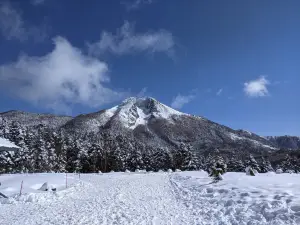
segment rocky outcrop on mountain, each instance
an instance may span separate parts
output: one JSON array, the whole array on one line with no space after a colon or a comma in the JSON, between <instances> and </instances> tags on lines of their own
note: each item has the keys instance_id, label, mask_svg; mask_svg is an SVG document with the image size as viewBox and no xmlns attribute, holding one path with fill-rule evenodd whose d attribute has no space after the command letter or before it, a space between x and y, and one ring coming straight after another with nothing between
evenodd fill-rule
<instances>
[{"instance_id":1,"label":"rocky outcrop on mountain","mask_svg":"<svg viewBox=\"0 0 300 225\"><path fill-rule=\"evenodd\" d=\"M278 148L283 149L296 150L300 150L300 137L294 136L289 136L285 135L287 136L283 136L271 137L273 136L266 137L268 141L269 141L275 146Z\"/></svg>"}]
</instances>

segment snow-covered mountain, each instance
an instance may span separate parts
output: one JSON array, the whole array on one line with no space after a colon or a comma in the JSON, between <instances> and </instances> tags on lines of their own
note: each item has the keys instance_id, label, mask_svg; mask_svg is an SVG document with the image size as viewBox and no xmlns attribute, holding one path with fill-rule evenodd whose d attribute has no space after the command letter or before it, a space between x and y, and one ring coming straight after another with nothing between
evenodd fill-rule
<instances>
[{"instance_id":1,"label":"snow-covered mountain","mask_svg":"<svg viewBox=\"0 0 300 225\"><path fill-rule=\"evenodd\" d=\"M271 151L276 150L277 145L262 137L247 131L239 130L234 130L228 127L213 122L202 117L186 114L173 109L150 97L140 98L131 97L125 100L119 105L108 109L93 113L80 115L74 118L65 116L56 116L48 114L36 114L17 111L12 111L0 114L0 119L12 122L17 120L22 126L31 127L35 127L40 124L55 130L60 130L66 133L71 134L83 135L89 133L109 132L115 134L120 134L131 137L140 141L147 145L165 147L175 147L182 143L187 143L193 145L195 149L201 150L208 149L218 149L253 150L257 151L264 150Z\"/></svg>"},{"instance_id":2,"label":"snow-covered mountain","mask_svg":"<svg viewBox=\"0 0 300 225\"><path fill-rule=\"evenodd\" d=\"M247 164L249 160L250 154L257 158L263 169L267 161L266 157L275 165L287 169L299 170L297 151L285 151L279 138L275 139L262 137L251 132L243 130L235 130L211 121L203 117L191 115L177 111L149 97L145 98L128 98L118 105L111 108L88 114L83 114L75 117L59 116L48 114L39 114L16 111L0 113L0 136L9 140L22 148L15 157L8 155L0 156L0 171L14 171L19 172L24 170L46 172L44 171L70 172L79 171L83 172L119 170L142 168L150 170L155 170L171 168L190 169L202 168L207 170L217 156L221 156L228 164L232 171L244 171L241 162ZM288 148L296 148L300 145L288 145Z\"/></svg>"},{"instance_id":3,"label":"snow-covered mountain","mask_svg":"<svg viewBox=\"0 0 300 225\"><path fill-rule=\"evenodd\" d=\"M123 101L120 105L104 110L94 113L82 115L76 117L72 120L68 121L64 127L71 129L78 128L81 132L83 127L85 131L92 132L99 131L100 128L111 126L112 124L117 125L122 128L130 129L131 131L135 129L139 126L146 126L152 121L156 119L163 119L170 123L174 122L173 119L186 114L182 113L171 108L163 104L152 98L138 98L132 97Z\"/></svg>"}]
</instances>

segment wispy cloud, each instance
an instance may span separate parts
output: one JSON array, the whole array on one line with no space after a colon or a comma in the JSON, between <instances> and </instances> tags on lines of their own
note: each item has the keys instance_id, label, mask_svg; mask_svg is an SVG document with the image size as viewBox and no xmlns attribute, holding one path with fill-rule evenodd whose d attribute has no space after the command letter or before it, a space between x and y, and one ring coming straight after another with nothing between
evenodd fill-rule
<instances>
[{"instance_id":1,"label":"wispy cloud","mask_svg":"<svg viewBox=\"0 0 300 225\"><path fill-rule=\"evenodd\" d=\"M140 7L144 5L148 5L153 3L153 0L134 0L130 1L122 2L125 6L128 11L136 10L140 8Z\"/></svg>"},{"instance_id":2,"label":"wispy cloud","mask_svg":"<svg viewBox=\"0 0 300 225\"><path fill-rule=\"evenodd\" d=\"M96 107L119 99L124 97L125 93L119 92L105 86L110 80L108 74L108 67L106 63L92 57L84 55L80 50L74 47L65 39L57 36L54 40L54 47L53 51L42 57L33 57L21 55L17 61L13 63L0 66L0 87L4 90L6 90L31 103L46 107L58 111L67 111L69 105L76 104L80 104L92 107Z\"/></svg>"},{"instance_id":3,"label":"wispy cloud","mask_svg":"<svg viewBox=\"0 0 300 225\"><path fill-rule=\"evenodd\" d=\"M268 95L269 93L267 86L271 83L263 76L259 78L255 80L254 80L244 83L244 91L247 96L252 97L263 97Z\"/></svg>"},{"instance_id":4,"label":"wispy cloud","mask_svg":"<svg viewBox=\"0 0 300 225\"><path fill-rule=\"evenodd\" d=\"M3 37L7 39L7 40L11 40L15 39L16 40L23 41L28 39L31 38L37 41L43 40L46 36L45 27L32 26L27 24L24 20L22 16L22 11L19 10L13 7L8 1L3 1L5 2L0 3L0 31Z\"/></svg>"},{"instance_id":5,"label":"wispy cloud","mask_svg":"<svg viewBox=\"0 0 300 225\"><path fill-rule=\"evenodd\" d=\"M146 87L142 88L142 90L135 96L140 97L145 97L147 93L148 89L149 88Z\"/></svg>"},{"instance_id":6,"label":"wispy cloud","mask_svg":"<svg viewBox=\"0 0 300 225\"><path fill-rule=\"evenodd\" d=\"M100 55L104 53L109 52L118 55L131 54L139 52L148 52L153 53L162 52L171 55L173 54L174 46L175 45L172 33L168 31L164 30L154 31L150 31L146 33L136 33L133 25L126 21L120 29L118 29L115 35L111 33L105 31L103 32L99 41L95 43L88 43L89 52L93 55Z\"/></svg>"},{"instance_id":7,"label":"wispy cloud","mask_svg":"<svg viewBox=\"0 0 300 225\"><path fill-rule=\"evenodd\" d=\"M195 95L192 94L188 95L183 95L179 94L174 98L173 99L173 100L171 104L171 107L178 109L182 108L185 104L187 104L195 98Z\"/></svg>"},{"instance_id":8,"label":"wispy cloud","mask_svg":"<svg viewBox=\"0 0 300 225\"><path fill-rule=\"evenodd\" d=\"M222 94L223 90L223 88L222 88L218 90L216 94L218 96L220 96Z\"/></svg>"},{"instance_id":9,"label":"wispy cloud","mask_svg":"<svg viewBox=\"0 0 300 225\"><path fill-rule=\"evenodd\" d=\"M31 4L37 6L37 5L41 5L45 3L46 0L31 0Z\"/></svg>"}]
</instances>

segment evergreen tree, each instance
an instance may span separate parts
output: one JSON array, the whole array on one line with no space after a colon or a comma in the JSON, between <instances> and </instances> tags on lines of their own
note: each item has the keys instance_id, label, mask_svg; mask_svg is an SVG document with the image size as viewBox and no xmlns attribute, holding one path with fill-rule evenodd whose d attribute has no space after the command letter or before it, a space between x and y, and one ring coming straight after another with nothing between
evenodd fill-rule
<instances>
[{"instance_id":1,"label":"evergreen tree","mask_svg":"<svg viewBox=\"0 0 300 225\"><path fill-rule=\"evenodd\" d=\"M258 171L256 172L260 172L260 168L259 165L255 159L252 155L253 154L250 154L249 159L247 162L247 166L250 166L252 169Z\"/></svg>"},{"instance_id":2,"label":"evergreen tree","mask_svg":"<svg viewBox=\"0 0 300 225\"><path fill-rule=\"evenodd\" d=\"M269 160L267 160L263 157L262 157L260 169L260 172L264 173L272 171L274 171L274 169L273 169L271 164Z\"/></svg>"},{"instance_id":3,"label":"evergreen tree","mask_svg":"<svg viewBox=\"0 0 300 225\"><path fill-rule=\"evenodd\" d=\"M288 171L289 170L294 170L294 167L292 163L292 160L289 154L286 154L286 155L283 161L281 162L280 167L284 172Z\"/></svg>"}]
</instances>

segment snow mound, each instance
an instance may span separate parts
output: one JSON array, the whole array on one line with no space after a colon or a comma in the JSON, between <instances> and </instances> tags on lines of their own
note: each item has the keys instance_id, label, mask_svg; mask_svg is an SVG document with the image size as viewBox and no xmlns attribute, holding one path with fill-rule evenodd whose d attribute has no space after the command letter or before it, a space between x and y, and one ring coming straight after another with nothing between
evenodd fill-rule
<instances>
[{"instance_id":1,"label":"snow mound","mask_svg":"<svg viewBox=\"0 0 300 225\"><path fill-rule=\"evenodd\" d=\"M37 190L44 191L56 191L56 187L53 185L49 185L48 182L46 182Z\"/></svg>"}]
</instances>

